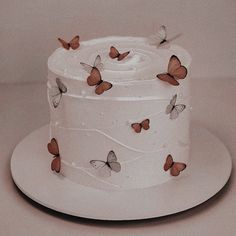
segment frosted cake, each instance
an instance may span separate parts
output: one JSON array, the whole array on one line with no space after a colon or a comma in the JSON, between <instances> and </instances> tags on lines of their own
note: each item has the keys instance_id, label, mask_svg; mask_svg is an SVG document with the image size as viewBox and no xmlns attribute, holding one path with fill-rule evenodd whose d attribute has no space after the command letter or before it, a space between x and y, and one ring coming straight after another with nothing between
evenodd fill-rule
<instances>
[{"instance_id":1,"label":"frosted cake","mask_svg":"<svg viewBox=\"0 0 236 236\"><path fill-rule=\"evenodd\" d=\"M159 47L152 45L147 38L135 37L108 37L90 40L79 43L79 36L68 43L60 39L63 47L58 48L48 59L48 99L50 106L50 136L48 149L51 154L51 169L76 183L95 188L113 190L125 190L137 188L144 188L164 183L183 174L189 163L189 117L190 110L189 101L190 96L188 70L191 60L190 56L186 50L179 46L170 44Z\"/></svg>"}]
</instances>

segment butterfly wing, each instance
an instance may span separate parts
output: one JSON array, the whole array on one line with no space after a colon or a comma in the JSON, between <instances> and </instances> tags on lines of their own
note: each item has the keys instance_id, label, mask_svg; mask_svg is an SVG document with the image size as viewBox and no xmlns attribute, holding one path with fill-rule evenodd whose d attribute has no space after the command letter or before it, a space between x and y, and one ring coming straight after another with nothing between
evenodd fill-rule
<instances>
[{"instance_id":1,"label":"butterfly wing","mask_svg":"<svg viewBox=\"0 0 236 236\"><path fill-rule=\"evenodd\" d=\"M167 31L165 26L163 25L162 25L159 30L158 33L158 35L161 41L160 43L164 42L165 40L166 42L167 36Z\"/></svg>"},{"instance_id":2,"label":"butterfly wing","mask_svg":"<svg viewBox=\"0 0 236 236\"><path fill-rule=\"evenodd\" d=\"M106 91L112 88L112 84L106 81L104 81L98 85L95 90L95 93L98 95L100 95Z\"/></svg>"},{"instance_id":3,"label":"butterfly wing","mask_svg":"<svg viewBox=\"0 0 236 236\"><path fill-rule=\"evenodd\" d=\"M168 73L170 73L172 75L173 72L181 66L181 63L178 57L174 55L173 54L169 60L168 67Z\"/></svg>"},{"instance_id":4,"label":"butterfly wing","mask_svg":"<svg viewBox=\"0 0 236 236\"><path fill-rule=\"evenodd\" d=\"M131 125L131 126L134 130L136 133L140 133L142 128L141 124L139 123L134 123L132 124Z\"/></svg>"},{"instance_id":5,"label":"butterfly wing","mask_svg":"<svg viewBox=\"0 0 236 236\"><path fill-rule=\"evenodd\" d=\"M74 50L78 48L79 48L80 44L79 42L80 38L78 35L74 37L69 43L70 47Z\"/></svg>"},{"instance_id":6,"label":"butterfly wing","mask_svg":"<svg viewBox=\"0 0 236 236\"><path fill-rule=\"evenodd\" d=\"M126 51L128 52L125 52L119 55L117 60L120 61L122 60L129 55L130 51Z\"/></svg>"},{"instance_id":7,"label":"butterfly wing","mask_svg":"<svg viewBox=\"0 0 236 236\"><path fill-rule=\"evenodd\" d=\"M175 94L172 98L169 105L167 106L166 110L166 114L170 114L173 109L175 106L175 105L177 98L177 94Z\"/></svg>"},{"instance_id":8,"label":"butterfly wing","mask_svg":"<svg viewBox=\"0 0 236 236\"><path fill-rule=\"evenodd\" d=\"M170 102L171 105L175 106L177 99L177 94L175 94L172 98Z\"/></svg>"},{"instance_id":9,"label":"butterfly wing","mask_svg":"<svg viewBox=\"0 0 236 236\"><path fill-rule=\"evenodd\" d=\"M172 167L170 172L172 176L178 176L182 170L183 171L186 167L186 164L177 162L175 162Z\"/></svg>"},{"instance_id":10,"label":"butterfly wing","mask_svg":"<svg viewBox=\"0 0 236 236\"><path fill-rule=\"evenodd\" d=\"M181 65L181 63L178 57L174 55L172 55L169 61L168 68L168 73L172 76L177 80L180 79L184 79L186 77L187 73L187 68Z\"/></svg>"},{"instance_id":11,"label":"butterfly wing","mask_svg":"<svg viewBox=\"0 0 236 236\"><path fill-rule=\"evenodd\" d=\"M166 159L166 161L164 165L164 170L166 171L170 169L172 167L173 163L173 159L171 155L169 154Z\"/></svg>"},{"instance_id":12,"label":"butterfly wing","mask_svg":"<svg viewBox=\"0 0 236 236\"><path fill-rule=\"evenodd\" d=\"M187 76L187 68L183 66L181 66L173 72L172 75L176 80L183 79Z\"/></svg>"},{"instance_id":13,"label":"butterfly wing","mask_svg":"<svg viewBox=\"0 0 236 236\"><path fill-rule=\"evenodd\" d=\"M95 67L93 67L91 71L90 77L89 75L87 79L87 84L90 86L94 86L100 83L101 79L101 75L99 70Z\"/></svg>"},{"instance_id":14,"label":"butterfly wing","mask_svg":"<svg viewBox=\"0 0 236 236\"><path fill-rule=\"evenodd\" d=\"M175 106L175 109L179 112L177 113L181 113L186 107L187 106L183 104L179 104Z\"/></svg>"},{"instance_id":15,"label":"butterfly wing","mask_svg":"<svg viewBox=\"0 0 236 236\"><path fill-rule=\"evenodd\" d=\"M121 168L121 166L119 162L117 162L117 158L114 152L115 151L110 151L107 157L107 161L109 166L110 166L111 170L112 170L116 172L120 172Z\"/></svg>"},{"instance_id":16,"label":"butterfly wing","mask_svg":"<svg viewBox=\"0 0 236 236\"><path fill-rule=\"evenodd\" d=\"M101 59L100 55L97 55L94 62L94 67L96 67L101 63Z\"/></svg>"},{"instance_id":17,"label":"butterfly wing","mask_svg":"<svg viewBox=\"0 0 236 236\"><path fill-rule=\"evenodd\" d=\"M54 158L51 163L51 169L52 171L56 171L58 174L60 172L61 166L61 160L60 156L58 156Z\"/></svg>"},{"instance_id":18,"label":"butterfly wing","mask_svg":"<svg viewBox=\"0 0 236 236\"><path fill-rule=\"evenodd\" d=\"M118 50L113 46L111 46L110 49L109 55L112 59L117 58L120 54Z\"/></svg>"},{"instance_id":19,"label":"butterfly wing","mask_svg":"<svg viewBox=\"0 0 236 236\"><path fill-rule=\"evenodd\" d=\"M66 93L67 91L67 87L64 85L60 79L61 78L56 78L56 82L59 89L62 93Z\"/></svg>"},{"instance_id":20,"label":"butterfly wing","mask_svg":"<svg viewBox=\"0 0 236 236\"><path fill-rule=\"evenodd\" d=\"M103 177L109 177L111 174L111 169L106 163L106 162L98 160L91 160L90 163L94 168L98 170L98 176Z\"/></svg>"},{"instance_id":21,"label":"butterfly wing","mask_svg":"<svg viewBox=\"0 0 236 236\"><path fill-rule=\"evenodd\" d=\"M83 62L80 62L81 66L82 65L84 70L90 74L93 68L92 66L87 64Z\"/></svg>"},{"instance_id":22,"label":"butterfly wing","mask_svg":"<svg viewBox=\"0 0 236 236\"><path fill-rule=\"evenodd\" d=\"M163 24L158 31L158 32L153 35L152 34L149 38L149 43L152 45L156 45L157 47L159 46L166 41L167 35L167 31L165 26Z\"/></svg>"},{"instance_id":23,"label":"butterfly wing","mask_svg":"<svg viewBox=\"0 0 236 236\"><path fill-rule=\"evenodd\" d=\"M146 119L142 121L141 124L141 125L144 130L148 130L150 127L150 120L148 119Z\"/></svg>"},{"instance_id":24,"label":"butterfly wing","mask_svg":"<svg viewBox=\"0 0 236 236\"><path fill-rule=\"evenodd\" d=\"M115 151L111 151L108 153L107 160L108 163L115 162L117 161L117 158L114 152Z\"/></svg>"},{"instance_id":25,"label":"butterfly wing","mask_svg":"<svg viewBox=\"0 0 236 236\"><path fill-rule=\"evenodd\" d=\"M58 87L55 86L49 89L49 96L51 101L54 108L57 108L60 102L62 96L61 92Z\"/></svg>"},{"instance_id":26,"label":"butterfly wing","mask_svg":"<svg viewBox=\"0 0 236 236\"><path fill-rule=\"evenodd\" d=\"M96 169L101 168L105 165L106 165L106 162L105 161L97 160L91 160L90 163L92 166L92 167Z\"/></svg>"},{"instance_id":27,"label":"butterfly wing","mask_svg":"<svg viewBox=\"0 0 236 236\"><path fill-rule=\"evenodd\" d=\"M62 47L66 49L67 50L69 50L70 46L70 44L64 40L60 38L58 38L58 41L61 43Z\"/></svg>"},{"instance_id":28,"label":"butterfly wing","mask_svg":"<svg viewBox=\"0 0 236 236\"><path fill-rule=\"evenodd\" d=\"M186 107L184 104L179 104L173 107L175 108L171 111L170 116L170 118L171 120L176 119L179 115Z\"/></svg>"},{"instance_id":29,"label":"butterfly wing","mask_svg":"<svg viewBox=\"0 0 236 236\"><path fill-rule=\"evenodd\" d=\"M167 82L172 85L177 86L179 85L178 81L172 76L170 74L166 73L161 73L163 74L159 74L158 73L157 78L163 81Z\"/></svg>"},{"instance_id":30,"label":"butterfly wing","mask_svg":"<svg viewBox=\"0 0 236 236\"><path fill-rule=\"evenodd\" d=\"M51 153L53 155L59 155L59 148L57 142L55 138L52 138L50 142L50 143L47 144L47 146L49 153Z\"/></svg>"}]
</instances>

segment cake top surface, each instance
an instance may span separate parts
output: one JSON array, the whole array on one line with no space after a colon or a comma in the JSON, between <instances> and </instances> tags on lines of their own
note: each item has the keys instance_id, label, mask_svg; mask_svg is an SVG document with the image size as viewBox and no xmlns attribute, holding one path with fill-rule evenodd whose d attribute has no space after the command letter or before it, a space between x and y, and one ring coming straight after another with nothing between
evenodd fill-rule
<instances>
[{"instance_id":1,"label":"cake top surface","mask_svg":"<svg viewBox=\"0 0 236 236\"><path fill-rule=\"evenodd\" d=\"M167 46L157 48L156 46L150 44L147 38L141 37L110 36L110 37L99 38L81 42L80 46L78 50L66 50L62 47L55 50L55 52L48 58L48 67L50 71L60 76L72 79L85 81L88 76L88 74L80 63L82 62L91 65L93 65L97 55L100 55L103 68L101 71L102 78L115 84L130 82L138 82L150 80L156 80L156 74L166 72L169 60L172 55L176 55L180 59L182 64L188 68L191 62L191 57L187 51L178 45L171 44ZM127 57L120 61L110 58L109 51L111 46L116 47L120 53L131 51Z\"/></svg>"}]
</instances>

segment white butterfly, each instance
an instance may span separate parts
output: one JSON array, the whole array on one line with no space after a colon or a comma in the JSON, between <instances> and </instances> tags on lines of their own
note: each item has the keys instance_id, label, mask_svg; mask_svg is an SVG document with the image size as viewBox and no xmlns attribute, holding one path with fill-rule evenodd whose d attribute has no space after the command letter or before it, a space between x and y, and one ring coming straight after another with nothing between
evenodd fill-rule
<instances>
[{"instance_id":1,"label":"white butterfly","mask_svg":"<svg viewBox=\"0 0 236 236\"><path fill-rule=\"evenodd\" d=\"M148 40L150 45L156 45L158 47L164 45L165 43L169 43L174 40L180 36L181 36L181 34L177 34L177 35L171 38L167 39L167 31L166 26L162 25L158 31L154 34L150 36L149 36Z\"/></svg>"},{"instance_id":2,"label":"white butterfly","mask_svg":"<svg viewBox=\"0 0 236 236\"><path fill-rule=\"evenodd\" d=\"M95 68L99 70L100 72L103 68L103 62L102 64L100 55L97 55L96 57L93 65L89 65L83 62L80 62L80 63L83 67L84 70L90 74L91 74L92 70L93 69Z\"/></svg>"},{"instance_id":3,"label":"white butterfly","mask_svg":"<svg viewBox=\"0 0 236 236\"><path fill-rule=\"evenodd\" d=\"M98 170L98 175L102 177L107 177L111 176L111 171L120 172L121 168L121 166L119 162L118 163L117 158L114 152L115 151L110 151L108 154L106 163L105 161L97 160L91 160L90 163L94 168Z\"/></svg>"},{"instance_id":4,"label":"white butterfly","mask_svg":"<svg viewBox=\"0 0 236 236\"><path fill-rule=\"evenodd\" d=\"M62 82L59 78L56 78L56 82L57 86L54 86L49 90L49 94L53 107L56 108L59 106L61 98L62 98L62 94L67 92L67 88Z\"/></svg>"},{"instance_id":5,"label":"white butterfly","mask_svg":"<svg viewBox=\"0 0 236 236\"><path fill-rule=\"evenodd\" d=\"M176 103L177 98L177 94L175 94L171 100L169 105L167 106L166 110L166 114L170 114L170 118L171 120L176 119L179 115L186 107L187 106L183 104L179 104L175 105Z\"/></svg>"}]
</instances>

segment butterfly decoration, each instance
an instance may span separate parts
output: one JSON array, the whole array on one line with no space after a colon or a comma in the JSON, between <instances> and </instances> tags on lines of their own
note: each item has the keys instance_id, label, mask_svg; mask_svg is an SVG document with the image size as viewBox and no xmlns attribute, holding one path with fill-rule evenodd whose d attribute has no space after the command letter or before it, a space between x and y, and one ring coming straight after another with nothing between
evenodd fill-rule
<instances>
[{"instance_id":1,"label":"butterfly decoration","mask_svg":"<svg viewBox=\"0 0 236 236\"><path fill-rule=\"evenodd\" d=\"M118 61L120 61L124 59L126 57L127 57L130 52L130 51L125 52L121 54L114 46L111 46L110 49L109 56L113 59L117 58Z\"/></svg>"},{"instance_id":2,"label":"butterfly decoration","mask_svg":"<svg viewBox=\"0 0 236 236\"><path fill-rule=\"evenodd\" d=\"M172 156L169 154L166 159L166 161L164 165L164 170L167 171L170 169L170 174L173 176L178 176L182 170L183 171L186 167L186 163L174 162Z\"/></svg>"},{"instance_id":3,"label":"butterfly decoration","mask_svg":"<svg viewBox=\"0 0 236 236\"><path fill-rule=\"evenodd\" d=\"M158 74L157 77L159 79L163 81L167 82L172 85L177 86L179 85L178 79L183 79L186 77L187 73L187 68L184 66L182 66L180 61L178 57L174 55L172 55L169 61L168 65L168 69L167 73Z\"/></svg>"},{"instance_id":4,"label":"butterfly decoration","mask_svg":"<svg viewBox=\"0 0 236 236\"><path fill-rule=\"evenodd\" d=\"M101 59L100 55L97 55L97 57L95 59L93 66L89 65L85 63L81 62L80 63L83 67L85 71L86 71L90 74L87 79L87 84L90 86L96 86L95 93L98 95L100 95L106 91L112 88L112 84L110 82L104 81L102 79L100 71L103 67L103 64L101 63Z\"/></svg>"},{"instance_id":5,"label":"butterfly decoration","mask_svg":"<svg viewBox=\"0 0 236 236\"><path fill-rule=\"evenodd\" d=\"M167 43L169 43L179 37L182 34L177 34L177 35L171 38L167 39L167 31L166 26L162 25L156 33L148 37L149 44L153 45L157 45L155 46L159 47Z\"/></svg>"},{"instance_id":6,"label":"butterfly decoration","mask_svg":"<svg viewBox=\"0 0 236 236\"><path fill-rule=\"evenodd\" d=\"M50 154L54 155L53 159L51 163L51 170L56 172L59 173L61 168L61 160L59 152L59 148L57 142L55 138L52 138L50 142L51 143L48 143L47 147Z\"/></svg>"},{"instance_id":7,"label":"butterfly decoration","mask_svg":"<svg viewBox=\"0 0 236 236\"><path fill-rule=\"evenodd\" d=\"M57 86L53 86L49 91L49 96L51 100L53 107L56 108L59 106L62 96L63 93L64 95L67 91L67 88L62 82L60 79L61 78L56 78L56 82Z\"/></svg>"},{"instance_id":8,"label":"butterfly decoration","mask_svg":"<svg viewBox=\"0 0 236 236\"><path fill-rule=\"evenodd\" d=\"M150 120L148 119L143 120L141 123L135 123L131 124L131 126L134 130L136 133L140 133L142 129L147 130L150 128Z\"/></svg>"},{"instance_id":9,"label":"butterfly decoration","mask_svg":"<svg viewBox=\"0 0 236 236\"><path fill-rule=\"evenodd\" d=\"M176 119L179 115L186 107L186 105L182 104L177 104L176 106L177 94L175 94L172 98L169 105L167 106L166 110L166 114L170 114L170 118L171 120Z\"/></svg>"},{"instance_id":10,"label":"butterfly decoration","mask_svg":"<svg viewBox=\"0 0 236 236\"><path fill-rule=\"evenodd\" d=\"M117 158L114 152L115 151L110 151L107 156L107 161L97 160L91 160L90 163L92 166L94 168L98 170L98 175L102 177L107 177L111 176L111 171L118 172L122 171L121 170L121 166L119 162L118 163Z\"/></svg>"},{"instance_id":11,"label":"butterfly decoration","mask_svg":"<svg viewBox=\"0 0 236 236\"><path fill-rule=\"evenodd\" d=\"M58 40L61 44L64 49L69 50L70 48L74 50L79 48L80 44L79 42L80 38L78 35L74 37L70 42L66 42L66 41L60 38L58 38Z\"/></svg>"}]
</instances>

